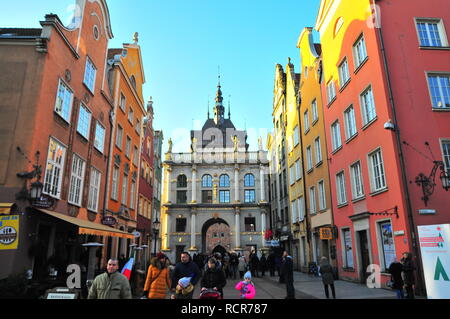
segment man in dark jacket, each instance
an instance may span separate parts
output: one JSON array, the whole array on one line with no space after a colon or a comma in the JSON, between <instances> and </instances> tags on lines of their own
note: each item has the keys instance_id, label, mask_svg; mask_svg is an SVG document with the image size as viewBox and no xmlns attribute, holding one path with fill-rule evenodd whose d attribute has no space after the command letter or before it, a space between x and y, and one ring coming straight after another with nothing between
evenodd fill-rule
<instances>
[{"instance_id":1,"label":"man in dark jacket","mask_svg":"<svg viewBox=\"0 0 450 319\"><path fill-rule=\"evenodd\" d=\"M295 291L293 283L294 283L293 272L293 262L292 258L288 253L287 251L284 251L283 254L281 269L281 277L283 277L286 284L287 291L287 295L285 299L295 299Z\"/></svg>"},{"instance_id":2,"label":"man in dark jacket","mask_svg":"<svg viewBox=\"0 0 450 319\"><path fill-rule=\"evenodd\" d=\"M389 267L388 272L391 274L392 286L391 288L395 291L396 291L397 297L399 299L404 299L404 294L403 289L404 283L402 277L402 273L403 267L401 263L396 260L398 259L394 259L394 260Z\"/></svg>"},{"instance_id":3,"label":"man in dark jacket","mask_svg":"<svg viewBox=\"0 0 450 319\"><path fill-rule=\"evenodd\" d=\"M269 269L270 273L270 277L276 276L275 275L275 256L274 252L271 252L268 257L267 260L267 265Z\"/></svg>"},{"instance_id":4,"label":"man in dark jacket","mask_svg":"<svg viewBox=\"0 0 450 319\"><path fill-rule=\"evenodd\" d=\"M407 252L406 252L404 253L403 254L403 258L401 259L401 263L403 267L402 272L402 278L404 283L404 287L406 292L406 299L415 299L414 293L414 289L415 281L414 274L415 266L413 262L411 253Z\"/></svg>"},{"instance_id":5,"label":"man in dark jacket","mask_svg":"<svg viewBox=\"0 0 450 319\"><path fill-rule=\"evenodd\" d=\"M171 288L172 294L171 299L181 299L181 296L176 295L175 293L179 280L184 277L190 277L192 278L190 282L194 287L200 279L201 274L199 269L197 265L192 261L190 255L186 251L181 254L181 262L177 263L173 272ZM183 299L192 299L194 291L192 289L192 292L182 298Z\"/></svg>"},{"instance_id":6,"label":"man in dark jacket","mask_svg":"<svg viewBox=\"0 0 450 319\"><path fill-rule=\"evenodd\" d=\"M208 262L208 267L203 276L201 282L201 291L208 289L213 289L219 291L223 299L223 288L226 284L226 278L223 270L216 267L216 262L215 258L210 258Z\"/></svg>"},{"instance_id":7,"label":"man in dark jacket","mask_svg":"<svg viewBox=\"0 0 450 319\"><path fill-rule=\"evenodd\" d=\"M259 259L256 252L253 252L249 259L250 259L250 267L251 273L253 277L258 277L258 269Z\"/></svg>"}]
</instances>

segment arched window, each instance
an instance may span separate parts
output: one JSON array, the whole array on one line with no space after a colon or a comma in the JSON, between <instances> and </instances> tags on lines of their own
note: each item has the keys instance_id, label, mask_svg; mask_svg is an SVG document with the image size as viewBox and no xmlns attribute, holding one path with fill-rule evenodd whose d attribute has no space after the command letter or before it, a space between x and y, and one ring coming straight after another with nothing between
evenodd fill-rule
<instances>
[{"instance_id":1,"label":"arched window","mask_svg":"<svg viewBox=\"0 0 450 319\"><path fill-rule=\"evenodd\" d=\"M205 188L211 188L212 186L212 176L208 174L207 174L202 177L202 187Z\"/></svg>"},{"instance_id":2,"label":"arched window","mask_svg":"<svg viewBox=\"0 0 450 319\"><path fill-rule=\"evenodd\" d=\"M244 187L253 187L255 186L255 182L254 175L252 174L246 174L244 178Z\"/></svg>"},{"instance_id":3,"label":"arched window","mask_svg":"<svg viewBox=\"0 0 450 319\"><path fill-rule=\"evenodd\" d=\"M230 180L228 175L224 174L220 176L219 185L219 187L230 187Z\"/></svg>"},{"instance_id":4,"label":"arched window","mask_svg":"<svg viewBox=\"0 0 450 319\"><path fill-rule=\"evenodd\" d=\"M177 177L177 187L182 188L188 187L187 186L187 178L186 176L182 174Z\"/></svg>"}]
</instances>

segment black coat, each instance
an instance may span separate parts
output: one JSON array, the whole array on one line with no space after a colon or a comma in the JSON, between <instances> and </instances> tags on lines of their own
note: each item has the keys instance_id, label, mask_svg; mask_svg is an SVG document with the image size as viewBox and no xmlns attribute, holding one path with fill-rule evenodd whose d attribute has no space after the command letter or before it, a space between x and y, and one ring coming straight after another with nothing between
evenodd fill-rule
<instances>
[{"instance_id":1,"label":"black coat","mask_svg":"<svg viewBox=\"0 0 450 319\"><path fill-rule=\"evenodd\" d=\"M208 268L205 272L204 276L202 277L201 284L201 288L212 288L216 287L221 294L223 295L223 288L226 284L226 278L223 270L215 268L214 269Z\"/></svg>"},{"instance_id":2,"label":"black coat","mask_svg":"<svg viewBox=\"0 0 450 319\"><path fill-rule=\"evenodd\" d=\"M199 280L201 275L200 271L198 267L193 261L189 261L188 263L184 264L180 262L176 264L175 269L172 276L172 284L170 288L175 289L178 284L179 279L183 278L184 277L192 277L191 282L191 284L195 286L195 285Z\"/></svg>"},{"instance_id":3,"label":"black coat","mask_svg":"<svg viewBox=\"0 0 450 319\"><path fill-rule=\"evenodd\" d=\"M288 284L288 282L292 282L294 281L293 276L293 262L292 257L289 256L284 258L283 259L281 267L281 275Z\"/></svg>"},{"instance_id":4,"label":"black coat","mask_svg":"<svg viewBox=\"0 0 450 319\"><path fill-rule=\"evenodd\" d=\"M391 280L393 281L393 285L392 289L399 290L403 289L403 284L402 273L403 267L401 263L397 262L393 262L389 267L388 271L391 275Z\"/></svg>"},{"instance_id":5,"label":"black coat","mask_svg":"<svg viewBox=\"0 0 450 319\"><path fill-rule=\"evenodd\" d=\"M403 267L402 272L402 278L403 280L405 285L410 286L415 284L414 272L415 268L413 261L409 258L402 258L401 262Z\"/></svg>"}]
</instances>

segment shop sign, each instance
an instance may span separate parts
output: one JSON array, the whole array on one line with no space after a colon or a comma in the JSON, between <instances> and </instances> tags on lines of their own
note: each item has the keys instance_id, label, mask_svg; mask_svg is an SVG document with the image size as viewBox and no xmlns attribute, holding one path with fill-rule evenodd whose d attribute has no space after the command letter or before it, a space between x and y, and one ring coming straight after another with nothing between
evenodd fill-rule
<instances>
[{"instance_id":1,"label":"shop sign","mask_svg":"<svg viewBox=\"0 0 450 319\"><path fill-rule=\"evenodd\" d=\"M281 236L280 239L280 241L287 241L289 238L289 236Z\"/></svg>"},{"instance_id":2,"label":"shop sign","mask_svg":"<svg viewBox=\"0 0 450 319\"><path fill-rule=\"evenodd\" d=\"M323 240L332 240L333 238L333 232L331 228L327 227L322 227L324 228L320 228L320 239Z\"/></svg>"},{"instance_id":3,"label":"shop sign","mask_svg":"<svg viewBox=\"0 0 450 319\"><path fill-rule=\"evenodd\" d=\"M276 247L280 246L279 243L279 241L277 240L268 240L266 241L265 242L265 246L268 247Z\"/></svg>"},{"instance_id":4,"label":"shop sign","mask_svg":"<svg viewBox=\"0 0 450 319\"><path fill-rule=\"evenodd\" d=\"M36 208L40 208L47 209L53 207L55 204L55 199L47 195L44 195L44 194L38 199L36 199L31 201L31 205Z\"/></svg>"},{"instance_id":5,"label":"shop sign","mask_svg":"<svg viewBox=\"0 0 450 319\"><path fill-rule=\"evenodd\" d=\"M442 224L440 225L436 225L418 226L418 232L426 287L428 299L450 299L450 256L449 251L450 245L450 224Z\"/></svg>"},{"instance_id":6,"label":"shop sign","mask_svg":"<svg viewBox=\"0 0 450 319\"><path fill-rule=\"evenodd\" d=\"M18 245L19 237L19 215L8 215L6 216L0 216L0 250L12 250L17 249Z\"/></svg>"},{"instance_id":7,"label":"shop sign","mask_svg":"<svg viewBox=\"0 0 450 319\"><path fill-rule=\"evenodd\" d=\"M104 216L102 220L102 223L103 225L112 226L116 225L117 222L115 218L111 216Z\"/></svg>"},{"instance_id":8,"label":"shop sign","mask_svg":"<svg viewBox=\"0 0 450 319\"><path fill-rule=\"evenodd\" d=\"M133 234L135 238L137 238L141 237L141 233L137 231L134 231Z\"/></svg>"}]
</instances>

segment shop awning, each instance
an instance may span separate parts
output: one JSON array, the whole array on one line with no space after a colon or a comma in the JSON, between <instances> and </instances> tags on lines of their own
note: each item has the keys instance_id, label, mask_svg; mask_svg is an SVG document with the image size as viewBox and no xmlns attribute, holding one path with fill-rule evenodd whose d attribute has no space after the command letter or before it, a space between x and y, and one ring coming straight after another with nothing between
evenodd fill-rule
<instances>
[{"instance_id":1,"label":"shop awning","mask_svg":"<svg viewBox=\"0 0 450 319\"><path fill-rule=\"evenodd\" d=\"M99 224L81 219L69 216L56 212L43 209L37 209L41 212L64 221L75 225L79 227L78 234L84 234L100 236L109 237L117 237L129 239L134 239L134 235L111 227Z\"/></svg>"},{"instance_id":2,"label":"shop awning","mask_svg":"<svg viewBox=\"0 0 450 319\"><path fill-rule=\"evenodd\" d=\"M15 203L0 203L0 214L5 214L9 215L11 211L11 209L14 204Z\"/></svg>"}]
</instances>

